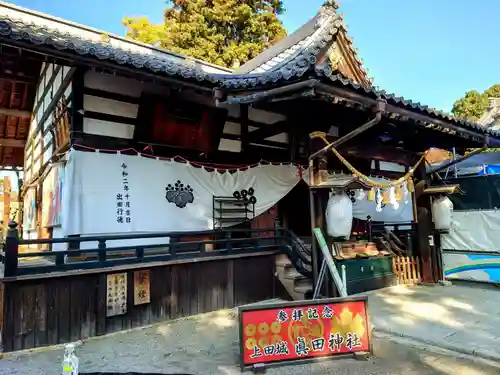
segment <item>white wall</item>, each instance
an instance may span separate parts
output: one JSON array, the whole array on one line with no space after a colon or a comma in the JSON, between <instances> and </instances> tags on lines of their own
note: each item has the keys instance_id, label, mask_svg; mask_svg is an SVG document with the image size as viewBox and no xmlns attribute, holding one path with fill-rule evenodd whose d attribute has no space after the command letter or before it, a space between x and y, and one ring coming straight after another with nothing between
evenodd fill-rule
<instances>
[{"instance_id":1,"label":"white wall","mask_svg":"<svg viewBox=\"0 0 500 375\"><path fill-rule=\"evenodd\" d=\"M86 112L93 112L103 114L128 118L133 120L137 118L139 108L139 104L135 104L92 95L84 95L84 108L83 131L88 134L113 137L125 139L132 139L134 135L135 125L113 121L90 118ZM85 74L84 81L85 88L100 90L110 93L125 95L131 98L136 98L138 102L143 90L143 84L137 80L89 71Z\"/></svg>"}]
</instances>

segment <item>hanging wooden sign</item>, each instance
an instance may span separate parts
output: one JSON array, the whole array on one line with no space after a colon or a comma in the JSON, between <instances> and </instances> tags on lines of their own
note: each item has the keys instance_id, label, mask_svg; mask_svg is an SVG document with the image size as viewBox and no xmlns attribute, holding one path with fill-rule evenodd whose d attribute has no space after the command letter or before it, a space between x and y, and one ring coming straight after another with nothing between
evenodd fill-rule
<instances>
[{"instance_id":1,"label":"hanging wooden sign","mask_svg":"<svg viewBox=\"0 0 500 375\"><path fill-rule=\"evenodd\" d=\"M126 314L127 310L127 273L120 273L116 274L107 274L107 317Z\"/></svg>"},{"instance_id":2,"label":"hanging wooden sign","mask_svg":"<svg viewBox=\"0 0 500 375\"><path fill-rule=\"evenodd\" d=\"M134 271L134 305L138 305L150 303L150 270L141 270L137 271Z\"/></svg>"}]
</instances>

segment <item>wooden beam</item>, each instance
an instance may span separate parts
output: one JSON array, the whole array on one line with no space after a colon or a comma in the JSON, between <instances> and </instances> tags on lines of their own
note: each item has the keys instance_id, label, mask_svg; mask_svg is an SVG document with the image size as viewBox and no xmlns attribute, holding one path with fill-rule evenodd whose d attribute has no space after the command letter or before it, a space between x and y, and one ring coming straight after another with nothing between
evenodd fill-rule
<instances>
[{"instance_id":1,"label":"wooden beam","mask_svg":"<svg viewBox=\"0 0 500 375\"><path fill-rule=\"evenodd\" d=\"M354 146L350 147L345 151L346 155L358 158L365 159L376 160L401 164L408 166L413 164L416 154L403 150L375 143L370 145L370 144L363 142L364 143L359 143Z\"/></svg>"},{"instance_id":2,"label":"wooden beam","mask_svg":"<svg viewBox=\"0 0 500 375\"><path fill-rule=\"evenodd\" d=\"M274 124L265 125L258 129L248 133L248 143L258 143L268 138L287 131L290 125L285 121L281 121Z\"/></svg>"},{"instance_id":3,"label":"wooden beam","mask_svg":"<svg viewBox=\"0 0 500 375\"><path fill-rule=\"evenodd\" d=\"M248 146L249 142L248 140L249 128L249 124L248 122L249 118L248 109L248 105L244 104L240 104L240 120L241 118L240 125L241 147L241 152L244 153L248 150Z\"/></svg>"},{"instance_id":4,"label":"wooden beam","mask_svg":"<svg viewBox=\"0 0 500 375\"><path fill-rule=\"evenodd\" d=\"M0 108L0 115L10 116L23 118L27 118L31 117L31 113L30 111L20 110L10 109L4 108Z\"/></svg>"},{"instance_id":5,"label":"wooden beam","mask_svg":"<svg viewBox=\"0 0 500 375\"><path fill-rule=\"evenodd\" d=\"M330 143L312 155L308 158L313 159L323 154L330 149L337 147L355 137L365 131L371 128L380 122L383 113L385 109L386 104L383 100L378 100L375 108L375 117L369 121L362 125L358 127L354 130L331 143Z\"/></svg>"},{"instance_id":6,"label":"wooden beam","mask_svg":"<svg viewBox=\"0 0 500 375\"><path fill-rule=\"evenodd\" d=\"M0 80L6 81L11 83L13 84L20 83L25 84L29 86L32 85L36 85L38 78L36 77L29 77L25 76L15 75L0 74Z\"/></svg>"},{"instance_id":7,"label":"wooden beam","mask_svg":"<svg viewBox=\"0 0 500 375\"><path fill-rule=\"evenodd\" d=\"M7 147L20 148L24 148L25 142L25 140L16 139L6 138L0 138L0 147Z\"/></svg>"}]
</instances>

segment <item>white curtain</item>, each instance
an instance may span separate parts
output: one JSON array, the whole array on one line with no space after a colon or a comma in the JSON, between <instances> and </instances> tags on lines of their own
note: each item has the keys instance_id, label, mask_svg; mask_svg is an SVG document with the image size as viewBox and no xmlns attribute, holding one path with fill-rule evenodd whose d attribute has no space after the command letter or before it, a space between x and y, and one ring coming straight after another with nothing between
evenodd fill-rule
<instances>
[{"instance_id":1,"label":"white curtain","mask_svg":"<svg viewBox=\"0 0 500 375\"><path fill-rule=\"evenodd\" d=\"M483 251L500 251L500 210L479 210L477 211L454 211L452 214L452 221L451 228L448 234L442 234L442 250L460 250L480 252Z\"/></svg>"},{"instance_id":2,"label":"white curtain","mask_svg":"<svg viewBox=\"0 0 500 375\"><path fill-rule=\"evenodd\" d=\"M292 165L263 165L232 173L227 172L211 171L188 164L154 159L145 157L93 152L84 152L72 150L69 154L65 177L63 200L63 235L82 234L86 235L106 233L143 232L195 231L213 229L213 196L232 196L235 191L253 188L256 199L255 214L260 214L274 205L292 189L300 180L300 174L297 167Z\"/></svg>"}]
</instances>

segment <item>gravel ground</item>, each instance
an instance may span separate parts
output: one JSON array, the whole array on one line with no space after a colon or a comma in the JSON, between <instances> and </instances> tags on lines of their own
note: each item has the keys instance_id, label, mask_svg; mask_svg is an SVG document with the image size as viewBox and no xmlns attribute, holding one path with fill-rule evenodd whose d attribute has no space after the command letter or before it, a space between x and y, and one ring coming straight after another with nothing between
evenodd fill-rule
<instances>
[{"instance_id":1,"label":"gravel ground","mask_svg":"<svg viewBox=\"0 0 500 375\"><path fill-rule=\"evenodd\" d=\"M236 321L231 311L221 311L143 329L124 332L83 342L77 348L77 354L80 360L80 373L95 372L135 372L165 374L228 375L239 374L238 361L238 337ZM456 375L491 375L500 373L500 369L488 363L468 358L451 355L445 352L433 352L404 343L392 341L386 337L374 338L374 357L364 361L345 359L334 361L324 361L306 365L282 367L268 370L267 375L322 374L349 375ZM6 355L0 362L0 375L54 375L61 374L61 364L63 349L59 347L18 354Z\"/></svg>"}]
</instances>

